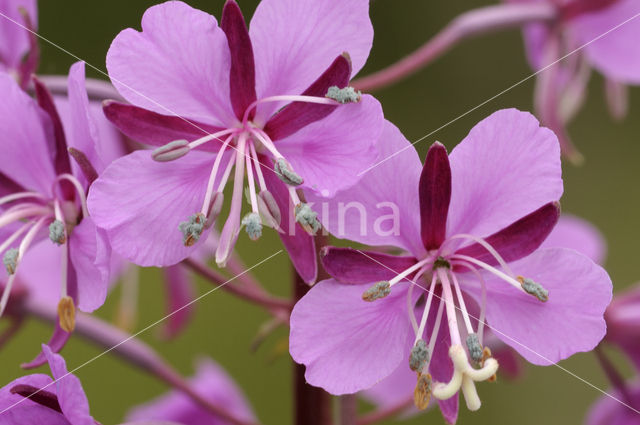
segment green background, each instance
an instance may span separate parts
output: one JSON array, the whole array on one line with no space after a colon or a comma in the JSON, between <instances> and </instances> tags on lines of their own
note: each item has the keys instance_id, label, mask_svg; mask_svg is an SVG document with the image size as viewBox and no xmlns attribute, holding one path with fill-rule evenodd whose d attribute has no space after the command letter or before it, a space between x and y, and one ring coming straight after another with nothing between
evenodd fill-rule
<instances>
[{"instance_id":1,"label":"green background","mask_svg":"<svg viewBox=\"0 0 640 425\"><path fill-rule=\"evenodd\" d=\"M638 186L640 150L639 135L640 90L631 89L630 116L622 123L613 122L604 106L602 77L596 75L590 85L588 102L570 128L574 141L587 159L583 167L564 164L565 194L562 200L563 209L592 221L604 232L609 244L607 266L618 292L638 279L637 246L640 234L636 226L640 190ZM191 374L193 359L202 354L212 356L226 368L244 390L263 424L291 424L291 361L286 352L286 331L280 329L255 353L249 352L250 341L267 314L218 290L198 303L194 323L181 337L169 343L159 341L153 329L142 336L184 374ZM516 29L468 41L416 75L392 87L375 93L384 106L386 117L395 123L411 141L417 140L532 73L525 61L520 33ZM461 408L460 424L580 424L598 392L563 370L553 367L528 367L525 375L513 383L503 378L496 384L479 384L483 407L475 414ZM40 2L40 35L104 71L104 57L111 41L119 31L129 26L138 28L143 11L157 1L112 0L108 1L65 0ZM411 52L462 11L489 3L481 1L411 0L377 0L370 5L375 32L374 48L363 74L379 69ZM162 383L107 354L77 372L89 397L93 416L104 424L116 424L131 407L167 390ZM415 145L423 158L429 145L437 139L451 149L475 123L497 109L509 107L531 110L534 79L531 79ZM17 365L33 356L40 342L49 338L50 327L33 321L0 353L0 382L8 382L23 373ZM142 273L138 330L162 317L164 301L159 271L149 270ZM289 292L290 274L285 253L257 268L255 273L271 291L285 296ZM578 354L560 366L603 389L608 384L591 354ZM281 247L271 231L256 244L241 237L237 248L250 266L276 252ZM40 74L65 74L75 59L43 41ZM63 351L70 368L80 365L101 351L75 337ZM116 290L97 314L109 320L114 317L120 290ZM219 16L223 0L187 1L194 6ZM443 423L439 412L433 411L404 423ZM247 17L254 11L256 1L240 1ZM200 281L198 289L201 294L211 287ZM630 371L626 363L614 354L625 371ZM89 71L89 76L100 77L97 72Z\"/></svg>"}]
</instances>

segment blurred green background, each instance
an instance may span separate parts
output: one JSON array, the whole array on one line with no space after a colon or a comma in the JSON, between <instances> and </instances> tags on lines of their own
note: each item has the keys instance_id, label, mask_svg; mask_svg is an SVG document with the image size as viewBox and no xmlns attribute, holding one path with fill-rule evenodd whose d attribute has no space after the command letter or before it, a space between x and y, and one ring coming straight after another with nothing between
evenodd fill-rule
<instances>
[{"instance_id":1,"label":"blurred green background","mask_svg":"<svg viewBox=\"0 0 640 425\"><path fill-rule=\"evenodd\" d=\"M606 236L609 246L607 266L618 292L639 279L637 249L640 232L636 226L640 204L639 178L640 90L631 89L630 115L622 124L611 121L604 104L602 79L596 75L590 85L588 102L569 130L586 159L584 166L564 165L565 195L562 200L563 209L594 222ZM291 361L286 351L286 331L278 331L255 353L249 352L250 341L267 314L218 290L198 303L194 322L187 332L171 343L160 342L152 330L141 336L182 372L190 375L194 357L207 354L223 365L245 391L263 425L291 424ZM417 140L532 73L525 61L520 31L513 30L468 41L416 75L399 84L376 93L384 107L387 118L399 126L409 140ZM580 424L589 405L601 394L558 367L528 367L526 375L514 383L501 378L497 384L479 384L483 407L475 414L461 408L460 424ZM125 27L138 27L144 9L159 2L144 0L40 1L40 34L103 71L109 42ZM373 50L363 74L382 68L415 49L458 14L473 7L491 4L486 1L406 0L371 1L371 15L376 33ZM165 391L167 387L108 354L77 372L89 397L93 416L105 425L119 423L127 409ZM416 145L423 158L430 143L438 139L450 149L463 138L475 123L497 109L508 107L532 110L533 78ZM41 342L49 338L50 328L33 320L0 354L0 382L5 383L23 374L17 364L30 359ZM138 330L162 317L164 301L158 270L146 270L142 276ZM285 253L254 270L272 292L287 295L290 287L290 271ZM281 247L271 231L257 244L240 237L237 249L250 266L276 252ZM600 388L608 385L591 354L579 354L560 365ZM40 74L65 74L75 58L43 42ZM101 351L75 337L63 352L71 369L81 364ZM194 6L219 16L224 0L187 1ZM109 321L114 317L120 292L116 290L98 314ZM443 423L439 412L434 411L403 423ZM250 16L257 1L240 1L246 16ZM622 358L614 354L624 371L631 372ZM211 287L200 281L200 294ZM91 70L89 76L105 78Z\"/></svg>"}]
</instances>

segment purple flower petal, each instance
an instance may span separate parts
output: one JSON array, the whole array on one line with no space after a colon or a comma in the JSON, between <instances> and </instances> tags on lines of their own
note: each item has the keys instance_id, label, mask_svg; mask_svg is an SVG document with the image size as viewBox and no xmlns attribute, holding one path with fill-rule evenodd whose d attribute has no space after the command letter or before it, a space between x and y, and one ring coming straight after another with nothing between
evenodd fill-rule
<instances>
[{"instance_id":1,"label":"purple flower petal","mask_svg":"<svg viewBox=\"0 0 640 425\"><path fill-rule=\"evenodd\" d=\"M226 36L218 26L214 17L178 1L172 1L149 7L142 18L142 33L130 28L122 31L112 43L107 55L107 68L113 84L124 98L135 105L165 115L175 115L218 126L233 122L234 118L229 96L229 74L231 63Z\"/></svg>"},{"instance_id":2,"label":"purple flower petal","mask_svg":"<svg viewBox=\"0 0 640 425\"><path fill-rule=\"evenodd\" d=\"M0 74L0 90L3 94L0 98L0 126L2 133L3 159L0 163L0 172L17 183L28 189L35 190L45 194L51 193L51 188L55 173L51 153L53 138L53 129L50 119L26 93L22 91L13 79L8 74Z\"/></svg>"},{"instance_id":3,"label":"purple flower petal","mask_svg":"<svg viewBox=\"0 0 640 425\"><path fill-rule=\"evenodd\" d=\"M561 247L573 249L585 255L598 264L603 264L606 256L606 242L603 236L597 228L585 220L568 214L562 214L557 224L547 238L540 247Z\"/></svg>"},{"instance_id":4,"label":"purple flower petal","mask_svg":"<svg viewBox=\"0 0 640 425\"><path fill-rule=\"evenodd\" d=\"M324 226L335 236L374 246L390 245L402 248L417 256L423 255L424 250L420 237L419 215L414 212L419 211L418 186L422 165L416 151L393 124L386 121L378 143L379 154L372 168L361 175L358 183L352 187L338 192L334 198L326 200L312 192L305 193L308 200L322 206L316 209Z\"/></svg>"},{"instance_id":5,"label":"purple flower petal","mask_svg":"<svg viewBox=\"0 0 640 425\"><path fill-rule=\"evenodd\" d=\"M55 353L60 352L65 345L69 338L70 338L71 334L67 332L62 329L56 320L55 328L53 333L49 341L46 345L46 347ZM22 369L33 369L42 365L47 362L47 358L46 354L43 349L36 357L35 359L30 362L21 364ZM45 345L43 343L43 348Z\"/></svg>"},{"instance_id":6,"label":"purple flower petal","mask_svg":"<svg viewBox=\"0 0 640 425\"><path fill-rule=\"evenodd\" d=\"M346 51L352 59L354 75L362 68L369 54L373 39L373 30L369 15L369 0L344 1L340 0L330 0L319 2L315 0L266 0L259 4L249 26L256 62L256 85L259 98L276 95L292 95L300 93L319 77L321 72L329 67L335 58ZM279 108L279 104L271 103L260 106L258 116L264 121Z\"/></svg>"},{"instance_id":7,"label":"purple flower petal","mask_svg":"<svg viewBox=\"0 0 640 425\"><path fill-rule=\"evenodd\" d=\"M227 0L224 6L222 16L220 27L225 32L228 42L231 59L230 82L230 93L232 106L237 118L242 120L246 109L256 100L255 79L255 67L253 51L251 41L245 21L241 11L235 0ZM255 110L249 116L249 120L253 117Z\"/></svg>"},{"instance_id":8,"label":"purple flower petal","mask_svg":"<svg viewBox=\"0 0 640 425\"><path fill-rule=\"evenodd\" d=\"M638 421L638 414L618 401L625 398L618 390L612 389L607 391L607 395L600 397L594 405L590 409L584 425L635 425ZM632 405L637 409L640 404L640 383L636 381L628 383L629 392L632 399Z\"/></svg>"},{"instance_id":9,"label":"purple flower petal","mask_svg":"<svg viewBox=\"0 0 640 425\"><path fill-rule=\"evenodd\" d=\"M24 19L20 11L21 7L25 9L35 30L37 29L38 16L37 11L37 0L5 0L0 3L0 12L7 17L0 20L0 47L0 68L7 68L4 70L16 70L20 67L23 57L30 47L29 34L26 30L15 23L25 24Z\"/></svg>"},{"instance_id":10,"label":"purple flower petal","mask_svg":"<svg viewBox=\"0 0 640 425\"><path fill-rule=\"evenodd\" d=\"M103 108L105 116L123 133L135 141L154 146L162 146L173 141L182 139L191 141L222 130L220 127L216 127L175 116L164 115L132 105L125 104L114 101L106 101ZM202 145L199 149L210 151L218 151L221 145L213 141Z\"/></svg>"},{"instance_id":11,"label":"purple flower petal","mask_svg":"<svg viewBox=\"0 0 640 425\"><path fill-rule=\"evenodd\" d=\"M324 268L331 276L341 283L356 284L361 284L379 281L390 280L398 274L415 264L417 260L413 257L407 256L398 256L369 251L361 251L351 248L329 247L324 247L321 251L321 257Z\"/></svg>"},{"instance_id":12,"label":"purple flower petal","mask_svg":"<svg viewBox=\"0 0 640 425\"><path fill-rule=\"evenodd\" d=\"M315 104L300 102L293 102L274 115L265 126L264 130L269 134L272 140L277 140L287 137L309 124L315 122L324 118L335 110L337 106ZM340 54L324 73L309 87L302 94L306 96L313 96L324 97L330 87L335 86L342 88L348 84L351 73L351 68L350 59Z\"/></svg>"},{"instance_id":13,"label":"purple flower petal","mask_svg":"<svg viewBox=\"0 0 640 425\"><path fill-rule=\"evenodd\" d=\"M46 386L54 381L48 375L40 374L32 374L17 379L0 389L0 411L4 411L0 416L0 424L5 425L43 424L50 425L70 425L69 423L61 413L39 404L20 395L11 392L11 389L20 385L25 385L37 388L42 388L47 387L45 391L55 391L55 385Z\"/></svg>"},{"instance_id":14,"label":"purple flower petal","mask_svg":"<svg viewBox=\"0 0 640 425\"><path fill-rule=\"evenodd\" d=\"M192 284L190 276L181 264L164 268L164 281L166 288L167 298L166 303L167 321L162 334L168 339L174 338L183 331L188 324L193 314L194 305L189 304L194 298Z\"/></svg>"},{"instance_id":15,"label":"purple flower petal","mask_svg":"<svg viewBox=\"0 0 640 425\"><path fill-rule=\"evenodd\" d=\"M51 369L52 375L56 382L55 388L59 403L65 418L69 421L71 425L96 425L89 412L89 404L79 379L74 375L68 372L65 361L62 356L55 354L48 346L44 345L42 348Z\"/></svg>"},{"instance_id":16,"label":"purple flower petal","mask_svg":"<svg viewBox=\"0 0 640 425\"><path fill-rule=\"evenodd\" d=\"M137 151L113 162L93 184L89 193L88 202L89 210L96 225L106 230L114 250L127 259L139 265L161 267L175 264L188 256L200 242L192 247L185 247L182 240L182 234L178 228L179 224L201 210L213 161L210 153L193 151L184 157L172 162L160 163L153 160L149 151ZM225 154L220 169L224 170L229 156ZM206 230L200 240L206 240ZM217 180L218 182L223 171L219 171Z\"/></svg>"},{"instance_id":17,"label":"purple flower petal","mask_svg":"<svg viewBox=\"0 0 640 425\"><path fill-rule=\"evenodd\" d=\"M550 292L548 302L541 302L533 296L524 293L491 275L485 274L487 293L487 322L498 338L512 347L531 363L539 365L549 365L579 352L589 351L597 345L607 332L603 314L611 299L612 288L610 279L606 272L588 258L572 250L561 248L540 249L529 256L510 264L514 272L538 283ZM482 298L479 286L471 274L459 274L463 288L479 302Z\"/></svg>"},{"instance_id":18,"label":"purple flower petal","mask_svg":"<svg viewBox=\"0 0 640 425\"><path fill-rule=\"evenodd\" d=\"M496 250L506 262L515 261L530 254L538 248L551 232L558 221L560 214L559 203L549 203L524 217L498 232L484 239ZM475 243L457 251L457 253L474 257L479 260L492 265L498 264L497 260L481 244Z\"/></svg>"},{"instance_id":19,"label":"purple flower petal","mask_svg":"<svg viewBox=\"0 0 640 425\"><path fill-rule=\"evenodd\" d=\"M303 187L313 190L323 197L332 197L338 191L352 186L361 178L358 174L373 164L377 156L377 146L384 124L384 120L380 103L372 97L365 94L359 103L340 105L335 111L325 118L310 124L288 137L276 142L276 146L283 156L289 161L293 168L304 180Z\"/></svg>"},{"instance_id":20,"label":"purple flower petal","mask_svg":"<svg viewBox=\"0 0 640 425\"><path fill-rule=\"evenodd\" d=\"M421 175L419 185L419 190L421 226L421 237L425 249L430 250L438 248L445 239L447 218L451 196L451 170L446 149L442 144L436 142L429 149Z\"/></svg>"},{"instance_id":21,"label":"purple flower petal","mask_svg":"<svg viewBox=\"0 0 640 425\"><path fill-rule=\"evenodd\" d=\"M259 159L267 187L272 194L280 210L282 217L282 221L280 226L283 231L279 235L290 257L292 262L298 273L305 282L310 283L315 282L318 270L316 254L316 250L314 238L305 231L295 219L294 212L294 206L291 200L286 186L269 167L273 168L272 161L268 158L260 155Z\"/></svg>"},{"instance_id":22,"label":"purple flower petal","mask_svg":"<svg viewBox=\"0 0 640 425\"><path fill-rule=\"evenodd\" d=\"M447 236L462 233L467 233L482 237L491 235L547 203L557 201L562 194L563 188L561 176L560 151L556 136L549 130L541 126L531 114L511 109L496 112L476 125L469 134L451 153L449 157L452 173L452 194L447 229Z\"/></svg>"},{"instance_id":23,"label":"purple flower petal","mask_svg":"<svg viewBox=\"0 0 640 425\"><path fill-rule=\"evenodd\" d=\"M335 395L352 393L369 388L392 373L402 361L406 361L410 327L406 310L406 289L394 288L390 296L372 303L362 301L362 293L371 285L344 285L330 279L319 282L296 304L291 314L290 353L296 362L306 365L305 378L309 384L320 387Z\"/></svg>"},{"instance_id":24,"label":"purple flower petal","mask_svg":"<svg viewBox=\"0 0 640 425\"><path fill-rule=\"evenodd\" d=\"M640 84L640 44L636 42L640 36L640 19L631 19L640 13L640 4L635 0L618 0L614 5L599 11L581 15L570 22L570 32L579 45L590 43L585 46L585 52L590 62L601 72L608 77L624 83Z\"/></svg>"}]
</instances>

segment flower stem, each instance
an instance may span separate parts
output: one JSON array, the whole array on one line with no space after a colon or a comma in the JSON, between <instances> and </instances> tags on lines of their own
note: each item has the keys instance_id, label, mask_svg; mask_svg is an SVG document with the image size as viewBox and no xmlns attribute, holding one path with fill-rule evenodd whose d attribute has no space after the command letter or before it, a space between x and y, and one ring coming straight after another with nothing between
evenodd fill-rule
<instances>
[{"instance_id":1,"label":"flower stem","mask_svg":"<svg viewBox=\"0 0 640 425\"><path fill-rule=\"evenodd\" d=\"M107 350L103 354L112 352L128 362L136 366L189 396L194 402L211 413L234 425L258 425L237 418L222 407L215 405L194 390L185 379L156 352L148 345L136 338L137 334L131 335L95 317L79 312L76 317L75 334ZM46 322L55 323L57 319L57 313L54 307L29 300L25 304L26 313Z\"/></svg>"},{"instance_id":2,"label":"flower stem","mask_svg":"<svg viewBox=\"0 0 640 425\"><path fill-rule=\"evenodd\" d=\"M357 396L354 394L348 394L339 397L338 400L339 413L338 420L339 420L338 425L357 425Z\"/></svg>"},{"instance_id":3,"label":"flower stem","mask_svg":"<svg viewBox=\"0 0 640 425\"><path fill-rule=\"evenodd\" d=\"M275 315L280 315L284 312L289 313L292 307L291 303L288 300L272 296L267 293L260 287L250 287L247 285L240 286L236 285L222 285L230 279L213 270L204 264L192 259L185 259L182 264L213 284L240 298L261 306L265 308Z\"/></svg>"},{"instance_id":4,"label":"flower stem","mask_svg":"<svg viewBox=\"0 0 640 425\"><path fill-rule=\"evenodd\" d=\"M365 91L371 91L391 85L408 76L434 61L461 41L474 36L520 26L527 23L552 20L556 18L557 10L553 5L546 2L518 4L506 4L484 7L466 12L456 18L438 34L415 51L399 61L375 73L353 81L352 85L357 89Z\"/></svg>"},{"instance_id":5,"label":"flower stem","mask_svg":"<svg viewBox=\"0 0 640 425\"><path fill-rule=\"evenodd\" d=\"M123 100L122 96L118 92L110 82L100 79L90 78L86 78L86 87L89 99L92 100L100 101L108 99ZM68 82L66 76L58 75L39 75L38 78L50 91L53 95L68 95Z\"/></svg>"},{"instance_id":6,"label":"flower stem","mask_svg":"<svg viewBox=\"0 0 640 425\"><path fill-rule=\"evenodd\" d=\"M611 361L605 354L600 344L593 350L605 374L611 383L620 393L625 402L630 406L634 406L633 399L630 394L624 379L617 370Z\"/></svg>"},{"instance_id":7,"label":"flower stem","mask_svg":"<svg viewBox=\"0 0 640 425\"><path fill-rule=\"evenodd\" d=\"M331 396L321 388L311 386L306 383L304 365L294 363L293 377L294 403L294 425L332 425L332 407ZM293 298L295 303L299 300L309 291L310 287L297 273L293 267ZM326 237L318 235L316 238L316 250L326 244ZM322 268L319 272L319 278L324 278L328 275Z\"/></svg>"}]
</instances>

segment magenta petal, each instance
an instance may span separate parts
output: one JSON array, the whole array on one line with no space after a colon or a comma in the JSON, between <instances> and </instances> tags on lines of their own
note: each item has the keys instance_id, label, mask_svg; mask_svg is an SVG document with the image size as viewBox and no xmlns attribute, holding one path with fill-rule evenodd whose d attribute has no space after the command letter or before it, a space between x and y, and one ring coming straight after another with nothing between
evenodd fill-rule
<instances>
[{"instance_id":1,"label":"magenta petal","mask_svg":"<svg viewBox=\"0 0 640 425\"><path fill-rule=\"evenodd\" d=\"M533 115L512 108L496 112L476 125L465 139L453 149L449 157L452 173L452 193L447 228L447 237L461 232L483 237L493 234L547 203L559 200L563 191L561 174L560 151L557 137L549 129L542 127Z\"/></svg>"},{"instance_id":2,"label":"magenta petal","mask_svg":"<svg viewBox=\"0 0 640 425\"><path fill-rule=\"evenodd\" d=\"M49 341L46 345L49 349L55 353L60 352L65 345L69 338L70 338L71 334L63 330L60 326L57 320L56 321L54 332ZM42 365L47 362L47 357L45 352L41 351L36 357L35 359L30 362L21 364L22 369L33 369ZM45 346L43 343L43 347Z\"/></svg>"},{"instance_id":3,"label":"magenta petal","mask_svg":"<svg viewBox=\"0 0 640 425\"><path fill-rule=\"evenodd\" d=\"M135 105L161 114L181 116L213 125L226 126L235 120L229 99L229 80L230 62L229 49L224 32L218 26L214 17L179 1L170 1L147 8L142 19L142 33L130 28L119 33L110 46L106 61L110 77L115 87L125 99Z\"/></svg>"},{"instance_id":4,"label":"magenta petal","mask_svg":"<svg viewBox=\"0 0 640 425\"><path fill-rule=\"evenodd\" d=\"M421 175L419 185L420 212L421 222L421 236L425 249L430 250L439 248L445 238L447 217L451 195L451 170L446 149L442 144L436 142L429 149Z\"/></svg>"},{"instance_id":5,"label":"magenta petal","mask_svg":"<svg viewBox=\"0 0 640 425\"><path fill-rule=\"evenodd\" d=\"M331 279L318 282L295 306L291 314L290 353L294 360L306 366L305 378L309 384L320 387L335 395L352 393L369 388L392 373L402 361L407 359L407 347L411 329L406 311L406 288L396 288L385 298L369 304L361 299L362 293L371 285L344 285Z\"/></svg>"},{"instance_id":6,"label":"magenta petal","mask_svg":"<svg viewBox=\"0 0 640 425\"><path fill-rule=\"evenodd\" d=\"M365 390L361 393L362 397L372 402L380 409L392 408L398 406L402 403L412 400L414 390L416 383L416 373L411 370L406 363L401 363L393 373L369 389ZM403 418L417 413L419 411L412 407L407 407L407 415L402 416Z\"/></svg>"},{"instance_id":7,"label":"magenta petal","mask_svg":"<svg viewBox=\"0 0 640 425\"><path fill-rule=\"evenodd\" d=\"M256 89L259 98L275 95L294 95L300 93L317 79L321 72L329 67L336 57L347 51L352 60L354 75L362 68L369 54L373 39L373 30L369 15L369 0L327 0L323 1L311 0L265 0L260 2L250 23L250 32L256 63ZM257 116L265 121L279 106L274 103L262 105Z\"/></svg>"},{"instance_id":8,"label":"magenta petal","mask_svg":"<svg viewBox=\"0 0 640 425\"><path fill-rule=\"evenodd\" d=\"M296 222L294 212L294 206L290 198L288 190L286 186L269 167L273 167L271 159L261 155L259 159L267 187L274 197L282 215L282 221L279 225L283 231L278 233L290 257L292 262L298 273L305 282L310 283L315 282L318 270L314 237L310 235Z\"/></svg>"},{"instance_id":9,"label":"magenta petal","mask_svg":"<svg viewBox=\"0 0 640 425\"><path fill-rule=\"evenodd\" d=\"M549 203L498 232L484 239L496 250L506 262L514 261L530 254L539 247L551 232L558 221L560 214L559 203ZM481 244L475 243L457 251L457 253L473 257L488 264L495 265L499 263Z\"/></svg>"},{"instance_id":10,"label":"magenta petal","mask_svg":"<svg viewBox=\"0 0 640 425\"><path fill-rule=\"evenodd\" d=\"M624 396L618 390L610 389L607 394L600 397L590 409L585 421L585 425L633 425L638 423L638 414L619 402L618 400L624 400ZM640 382L636 381L626 383L629 390L632 405L636 410L640 405Z\"/></svg>"},{"instance_id":11,"label":"magenta petal","mask_svg":"<svg viewBox=\"0 0 640 425\"><path fill-rule=\"evenodd\" d=\"M207 236L206 230L197 244L191 247L184 247L183 236L178 227L180 223L201 210L211 169L213 158L210 153L194 151L176 161L160 163L153 160L149 151L137 151L113 162L92 185L88 198L89 211L96 225L106 230L113 250L136 264L144 266L166 266L175 264L188 256ZM226 167L228 156L224 156L221 167L222 171ZM219 182L221 171L215 181Z\"/></svg>"},{"instance_id":12,"label":"magenta petal","mask_svg":"<svg viewBox=\"0 0 640 425\"><path fill-rule=\"evenodd\" d=\"M269 134L272 140L285 138L311 123L322 119L334 111L337 106L315 104L300 102L293 102L274 115L265 126L264 130ZM330 87L335 86L342 88L348 84L351 72L351 68L350 59L344 55L339 55L324 73L309 87L302 94L306 96L311 96L324 97Z\"/></svg>"},{"instance_id":13,"label":"magenta petal","mask_svg":"<svg viewBox=\"0 0 640 425\"><path fill-rule=\"evenodd\" d=\"M23 385L38 388L47 388L43 391L55 392L55 386L50 376L42 374L31 374L17 379L0 389L0 409L3 413L0 414L0 423L3 425L23 425L27 424L58 425L69 425L69 423L61 413L39 404L18 394L12 393L11 390L17 386Z\"/></svg>"},{"instance_id":14,"label":"magenta petal","mask_svg":"<svg viewBox=\"0 0 640 425\"><path fill-rule=\"evenodd\" d=\"M492 275L485 274L487 293L486 315L488 324L497 337L512 347L531 363L539 365L550 365L576 353L590 351L599 343L606 333L606 326L603 314L611 299L612 285L606 271L583 255L572 250L561 248L539 249L529 256L509 264L514 273L533 280L548 290L549 298L547 302L541 302L533 296L526 294ZM481 293L479 285L471 273L458 274L463 288L480 303Z\"/></svg>"},{"instance_id":15,"label":"magenta petal","mask_svg":"<svg viewBox=\"0 0 640 425\"><path fill-rule=\"evenodd\" d=\"M25 54L30 49L29 32L19 25L27 26L19 9L24 8L28 14L35 31L37 26L38 15L37 14L37 0L5 0L0 2L0 11L5 17L0 20L0 48L0 68L4 71L14 71L18 70Z\"/></svg>"},{"instance_id":16,"label":"magenta petal","mask_svg":"<svg viewBox=\"0 0 640 425\"><path fill-rule=\"evenodd\" d=\"M256 100L255 79L255 67L253 51L251 41L243 15L237 3L233 0L227 0L223 9L222 17L220 26L226 35L229 47L231 58L230 81L230 89L231 103L237 118L242 120L246 109L250 105ZM254 109L248 118L251 119L255 113Z\"/></svg>"},{"instance_id":17,"label":"magenta petal","mask_svg":"<svg viewBox=\"0 0 640 425\"><path fill-rule=\"evenodd\" d=\"M369 251L362 251L351 248L331 247L324 247L321 251L321 260L326 271L334 278L341 283L356 284L361 284L379 281L390 280L398 274L415 264L417 260L413 257L407 256L398 256Z\"/></svg>"},{"instance_id":18,"label":"magenta petal","mask_svg":"<svg viewBox=\"0 0 640 425\"><path fill-rule=\"evenodd\" d=\"M42 348L51 369L52 375L56 382L55 388L59 403L63 413L71 425L95 425L95 422L90 415L88 401L79 379L74 375L68 372L65 361L60 355L56 354L47 346L43 344Z\"/></svg>"},{"instance_id":19,"label":"magenta petal","mask_svg":"<svg viewBox=\"0 0 640 425\"><path fill-rule=\"evenodd\" d=\"M568 214L562 214L557 224L544 242L540 247L561 247L573 249L585 255L598 264L603 264L606 254L606 242L603 236L597 228L585 220Z\"/></svg>"},{"instance_id":20,"label":"magenta petal","mask_svg":"<svg viewBox=\"0 0 640 425\"><path fill-rule=\"evenodd\" d=\"M103 107L104 113L108 120L126 135L135 141L154 146L161 146L176 140L186 140L191 141L216 132L223 129L176 116L164 115L132 105L125 104L114 101L105 101ZM215 141L202 145L203 150L217 151L221 145Z\"/></svg>"},{"instance_id":21,"label":"magenta petal","mask_svg":"<svg viewBox=\"0 0 640 425\"><path fill-rule=\"evenodd\" d=\"M174 338L181 333L189 322L193 314L193 309L194 305L190 304L194 298L192 284L188 273L182 265L176 265L164 268L164 281L166 288L166 304L167 322L163 333L165 337L169 339Z\"/></svg>"}]
</instances>

